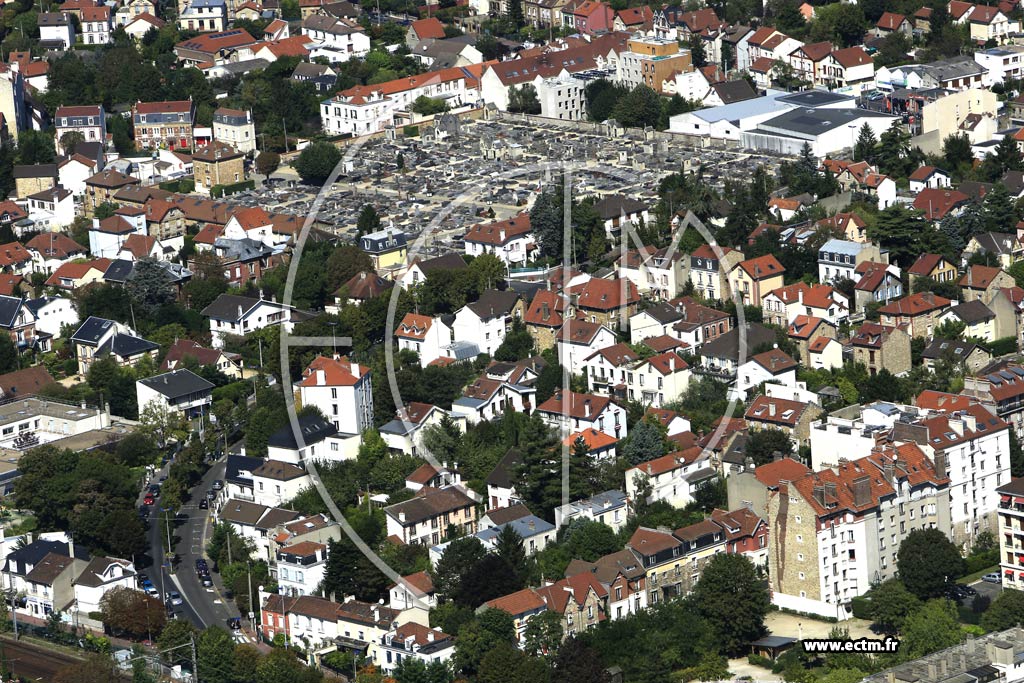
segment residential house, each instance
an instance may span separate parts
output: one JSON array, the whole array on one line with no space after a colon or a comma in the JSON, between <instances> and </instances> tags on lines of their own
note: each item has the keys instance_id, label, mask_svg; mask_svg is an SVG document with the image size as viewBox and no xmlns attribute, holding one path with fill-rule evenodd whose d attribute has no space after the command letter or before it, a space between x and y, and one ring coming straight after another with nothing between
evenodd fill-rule
<instances>
[{"instance_id":1,"label":"residential house","mask_svg":"<svg viewBox=\"0 0 1024 683\"><path fill-rule=\"evenodd\" d=\"M406 237L403 232L391 228L364 235L360 239L360 246L370 257L375 271L380 272L392 268L405 265L407 253Z\"/></svg>"},{"instance_id":2,"label":"residential house","mask_svg":"<svg viewBox=\"0 0 1024 683\"><path fill-rule=\"evenodd\" d=\"M843 345L835 339L824 336L819 336L812 339L808 347L808 366L813 369L824 369L829 370L841 368L843 364Z\"/></svg>"},{"instance_id":3,"label":"residential house","mask_svg":"<svg viewBox=\"0 0 1024 683\"><path fill-rule=\"evenodd\" d=\"M623 491L612 490L597 494L587 499L572 502L555 508L555 527L559 529L577 519L595 521L608 526L617 533L627 524L630 513L630 500Z\"/></svg>"},{"instance_id":4,"label":"residential house","mask_svg":"<svg viewBox=\"0 0 1024 683\"><path fill-rule=\"evenodd\" d=\"M911 193L916 195L925 189L942 189L949 188L951 184L951 178L950 174L943 170L933 166L925 165L915 170L908 178Z\"/></svg>"},{"instance_id":5,"label":"residential house","mask_svg":"<svg viewBox=\"0 0 1024 683\"><path fill-rule=\"evenodd\" d=\"M813 341L823 338L835 339L837 335L836 326L820 318L804 315L797 315L788 326L788 338L795 343L799 351L799 359L801 364L809 366L811 362L810 355L810 348Z\"/></svg>"},{"instance_id":6,"label":"residential house","mask_svg":"<svg viewBox=\"0 0 1024 683\"><path fill-rule=\"evenodd\" d=\"M731 290L734 296L739 296L744 305L758 305L766 294L782 286L785 269L773 255L768 254L760 257L739 262L732 270L729 277Z\"/></svg>"},{"instance_id":7,"label":"residential house","mask_svg":"<svg viewBox=\"0 0 1024 683\"><path fill-rule=\"evenodd\" d=\"M886 326L905 326L912 337L919 337L930 338L938 317L952 304L951 300L942 297L929 292L916 293L892 302L878 309L881 323Z\"/></svg>"},{"instance_id":8,"label":"residential house","mask_svg":"<svg viewBox=\"0 0 1024 683\"><path fill-rule=\"evenodd\" d=\"M766 293L760 303L765 315L765 322L782 327L788 326L798 315L810 316L824 319L836 326L849 316L849 304L846 297L828 285L815 284L809 285L802 282L772 290Z\"/></svg>"},{"instance_id":9,"label":"residential house","mask_svg":"<svg viewBox=\"0 0 1024 683\"><path fill-rule=\"evenodd\" d=\"M979 301L988 304L999 290L1015 286L1014 278L1002 270L998 268L976 264L972 264L967 267L966 271L958 283L963 294L963 302Z\"/></svg>"},{"instance_id":10,"label":"residential house","mask_svg":"<svg viewBox=\"0 0 1024 683\"><path fill-rule=\"evenodd\" d=\"M555 333L556 346L560 364L574 374L578 374L584 370L586 360L602 349L607 348L615 344L615 334L607 327L599 323L571 318Z\"/></svg>"},{"instance_id":11,"label":"residential house","mask_svg":"<svg viewBox=\"0 0 1024 683\"><path fill-rule=\"evenodd\" d=\"M642 223L646 224L650 222L649 207L646 203L620 194L610 194L601 198L594 203L593 208L604 225L607 240L617 245L622 237L622 230L628 226L635 228Z\"/></svg>"},{"instance_id":12,"label":"residential house","mask_svg":"<svg viewBox=\"0 0 1024 683\"><path fill-rule=\"evenodd\" d=\"M434 318L414 313L407 313L398 326L395 332L399 350L413 351L418 355L421 367L425 367L435 360L444 356L444 349L452 343L452 331L439 316Z\"/></svg>"},{"instance_id":13,"label":"residential house","mask_svg":"<svg viewBox=\"0 0 1024 683\"><path fill-rule=\"evenodd\" d=\"M621 440L627 435L627 428L624 409L612 402L608 397L558 390L553 396L536 408L537 412L544 421L552 427L559 429L563 436L570 433L592 428Z\"/></svg>"},{"instance_id":14,"label":"residential house","mask_svg":"<svg viewBox=\"0 0 1024 683\"><path fill-rule=\"evenodd\" d=\"M770 397L761 395L755 398L745 413L744 417L750 429L774 429L782 431L788 435L796 447L809 445L811 424L823 411L815 404Z\"/></svg>"},{"instance_id":15,"label":"residential house","mask_svg":"<svg viewBox=\"0 0 1024 683\"><path fill-rule=\"evenodd\" d=\"M227 336L244 336L248 333L274 325L282 325L289 329L297 319L304 319L306 316L292 307L275 301L230 294L221 294L201 312L203 316L208 317L213 348L223 348Z\"/></svg>"},{"instance_id":16,"label":"residential house","mask_svg":"<svg viewBox=\"0 0 1024 683\"><path fill-rule=\"evenodd\" d=\"M744 363L739 366L736 382L734 386L735 390L745 396L747 391L767 382L789 386L796 386L796 371L798 363L778 348L773 349L753 355Z\"/></svg>"},{"instance_id":17,"label":"residential house","mask_svg":"<svg viewBox=\"0 0 1024 683\"><path fill-rule=\"evenodd\" d=\"M468 304L456 312L452 327L454 339L460 342L467 342L475 344L477 352L492 355L503 342L506 334L515 320L523 319L524 305L515 292L510 290L502 291L491 289L483 292L476 301Z\"/></svg>"},{"instance_id":18,"label":"residential house","mask_svg":"<svg viewBox=\"0 0 1024 683\"><path fill-rule=\"evenodd\" d=\"M71 106L59 106L54 114L54 129L55 139L59 145L62 137L68 133L74 132L81 133L86 142L98 142L105 143L106 133L105 112L103 106L99 105ZM70 154L74 150L62 149L65 153Z\"/></svg>"},{"instance_id":19,"label":"residential house","mask_svg":"<svg viewBox=\"0 0 1024 683\"><path fill-rule=\"evenodd\" d=\"M917 194L912 204L913 208L921 211L927 220L936 222L940 221L948 215L956 216L963 212L970 201L970 197L962 192L952 189L926 188Z\"/></svg>"},{"instance_id":20,"label":"residential house","mask_svg":"<svg viewBox=\"0 0 1024 683\"><path fill-rule=\"evenodd\" d=\"M1007 269L1014 263L1024 258L1024 247L1015 235L1007 233L986 232L971 237L964 249L962 259L964 266L974 254L990 254L994 256L1000 269Z\"/></svg>"},{"instance_id":21,"label":"residential house","mask_svg":"<svg viewBox=\"0 0 1024 683\"><path fill-rule=\"evenodd\" d=\"M933 371L940 367L939 363L945 362L955 365L962 365L968 372L975 373L990 363L992 358L991 354L979 345L973 342L935 338L925 348L922 353L922 361L925 367Z\"/></svg>"},{"instance_id":22,"label":"residential house","mask_svg":"<svg viewBox=\"0 0 1024 683\"><path fill-rule=\"evenodd\" d=\"M197 149L192 156L194 167L195 191L201 194L210 194L215 187L226 185L232 185L245 180L245 172L244 153L230 145L218 141L214 141Z\"/></svg>"},{"instance_id":23,"label":"residential house","mask_svg":"<svg viewBox=\"0 0 1024 683\"><path fill-rule=\"evenodd\" d=\"M160 347L155 343L139 337L128 327L112 320L91 316L79 326L70 339L74 347L80 375L85 376L95 360L110 355L121 366L133 366L147 356L155 360Z\"/></svg>"},{"instance_id":24,"label":"residential house","mask_svg":"<svg viewBox=\"0 0 1024 683\"><path fill-rule=\"evenodd\" d=\"M591 278L584 283L569 288L572 305L579 319L604 325L613 330L626 326L629 317L636 312L640 298L635 284L626 279L620 278L611 279Z\"/></svg>"},{"instance_id":25,"label":"residential house","mask_svg":"<svg viewBox=\"0 0 1024 683\"><path fill-rule=\"evenodd\" d=\"M524 315L524 322L534 342L535 347L540 351L554 347L557 337L557 331L563 326L566 300L564 296L548 289L541 289L535 293Z\"/></svg>"},{"instance_id":26,"label":"residential house","mask_svg":"<svg viewBox=\"0 0 1024 683\"><path fill-rule=\"evenodd\" d=\"M854 362L864 365L870 374L874 375L884 369L898 376L908 373L911 368L911 337L903 328L871 322L865 322L856 331L851 338Z\"/></svg>"},{"instance_id":27,"label":"residential house","mask_svg":"<svg viewBox=\"0 0 1024 683\"><path fill-rule=\"evenodd\" d=\"M251 111L247 110L239 110L222 107L215 110L213 120L213 140L226 144L245 154L254 154L257 150L255 127Z\"/></svg>"},{"instance_id":28,"label":"residential house","mask_svg":"<svg viewBox=\"0 0 1024 683\"><path fill-rule=\"evenodd\" d=\"M85 285L102 281L105 273L111 263L109 259L102 258L86 262L69 262L59 266L45 282L45 286L63 289L72 292Z\"/></svg>"},{"instance_id":29,"label":"residential house","mask_svg":"<svg viewBox=\"0 0 1024 683\"><path fill-rule=\"evenodd\" d=\"M440 489L425 487L419 491L410 499L384 508L387 524L387 535L397 537L404 544L417 544L435 546L447 535L447 530L451 525L468 535L476 533L476 500L469 496L461 486L450 486Z\"/></svg>"},{"instance_id":30,"label":"residential house","mask_svg":"<svg viewBox=\"0 0 1024 683\"><path fill-rule=\"evenodd\" d=\"M854 242L840 239L830 239L818 249L818 262L819 282L825 283L838 281L843 279L858 280L856 269L862 263L867 261L884 263L888 261L877 246L871 243Z\"/></svg>"},{"instance_id":31,"label":"residential house","mask_svg":"<svg viewBox=\"0 0 1024 683\"><path fill-rule=\"evenodd\" d=\"M908 270L910 284L912 288L919 279L930 279L940 283L954 281L958 276L958 271L956 266L945 259L942 255L926 253L920 256Z\"/></svg>"},{"instance_id":32,"label":"residential house","mask_svg":"<svg viewBox=\"0 0 1024 683\"><path fill-rule=\"evenodd\" d=\"M302 379L296 383L299 402L304 406L316 406L327 419L333 421L335 427L341 434L361 434L373 425L373 404L372 383L370 369L346 358L318 356L303 371Z\"/></svg>"},{"instance_id":33,"label":"residential house","mask_svg":"<svg viewBox=\"0 0 1024 683\"><path fill-rule=\"evenodd\" d=\"M857 266L856 273L859 277L856 281L854 288L856 310L864 311L869 303L878 303L883 304L902 297L904 293L899 267L893 265L868 261L864 261Z\"/></svg>"},{"instance_id":34,"label":"residential house","mask_svg":"<svg viewBox=\"0 0 1024 683\"><path fill-rule=\"evenodd\" d=\"M151 404L173 413L182 413L187 419L208 413L211 405L213 384L186 369L182 369L136 381L138 414L142 415Z\"/></svg>"},{"instance_id":35,"label":"residential house","mask_svg":"<svg viewBox=\"0 0 1024 683\"><path fill-rule=\"evenodd\" d=\"M729 295L729 274L739 262L743 260L743 254L728 247L718 246L701 245L691 253L690 262L690 280L697 294L711 301L727 299Z\"/></svg>"},{"instance_id":36,"label":"residential house","mask_svg":"<svg viewBox=\"0 0 1024 683\"><path fill-rule=\"evenodd\" d=\"M241 379L243 374L241 363L241 357L236 354L205 347L190 339L178 339L168 350L160 366L162 373L184 367L190 358L200 366L211 367L231 378Z\"/></svg>"},{"instance_id":37,"label":"residential house","mask_svg":"<svg viewBox=\"0 0 1024 683\"><path fill-rule=\"evenodd\" d=\"M132 107L132 115L136 145L140 149L153 149L163 147L173 150L178 149L190 149L194 147L193 129L195 120L196 106L192 100L137 103ZM214 0L196 0L204 2Z\"/></svg>"},{"instance_id":38,"label":"residential house","mask_svg":"<svg viewBox=\"0 0 1024 683\"><path fill-rule=\"evenodd\" d=\"M683 508L693 501L693 494L696 489L717 475L708 455L698 445L685 450L674 452L634 466L625 472L625 491L630 500L638 502L642 499L648 504L658 501L663 501L676 508Z\"/></svg>"},{"instance_id":39,"label":"residential house","mask_svg":"<svg viewBox=\"0 0 1024 683\"><path fill-rule=\"evenodd\" d=\"M687 389L692 375L688 363L674 350L651 356L635 364L627 375L626 395L630 401L639 401L645 405L660 408L681 398Z\"/></svg>"},{"instance_id":40,"label":"residential house","mask_svg":"<svg viewBox=\"0 0 1024 683\"><path fill-rule=\"evenodd\" d=\"M997 339L996 315L981 299L975 299L948 308L939 315L936 322L940 325L952 322L957 322L964 325L964 336L968 338L977 338L991 343Z\"/></svg>"},{"instance_id":41,"label":"residential house","mask_svg":"<svg viewBox=\"0 0 1024 683\"><path fill-rule=\"evenodd\" d=\"M473 257L484 254L492 254L509 267L524 265L530 258L530 249L535 248L534 237L531 231L529 214L523 213L506 220L487 224L475 224L463 238L466 254Z\"/></svg>"}]
</instances>

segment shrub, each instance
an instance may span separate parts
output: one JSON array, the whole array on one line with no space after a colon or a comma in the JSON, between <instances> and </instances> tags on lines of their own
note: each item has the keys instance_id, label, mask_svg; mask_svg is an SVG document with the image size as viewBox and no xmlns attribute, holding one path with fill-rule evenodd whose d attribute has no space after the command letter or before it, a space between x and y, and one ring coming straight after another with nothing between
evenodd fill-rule
<instances>
[{"instance_id":1,"label":"shrub","mask_svg":"<svg viewBox=\"0 0 1024 683\"><path fill-rule=\"evenodd\" d=\"M752 665L759 666L768 670L772 670L774 663L771 659L757 654L752 654L748 656L748 663Z\"/></svg>"},{"instance_id":2,"label":"shrub","mask_svg":"<svg viewBox=\"0 0 1024 683\"><path fill-rule=\"evenodd\" d=\"M406 137L419 137L419 126L415 125L406 125L403 129L403 135Z\"/></svg>"},{"instance_id":3,"label":"shrub","mask_svg":"<svg viewBox=\"0 0 1024 683\"><path fill-rule=\"evenodd\" d=\"M872 620L872 610L871 601L867 598L863 596L859 596L852 599L851 606L853 616L860 619Z\"/></svg>"},{"instance_id":4,"label":"shrub","mask_svg":"<svg viewBox=\"0 0 1024 683\"><path fill-rule=\"evenodd\" d=\"M236 183L224 185L215 185L211 187L210 193L212 198L220 198L224 196L233 194L255 188L255 181L250 179Z\"/></svg>"}]
</instances>

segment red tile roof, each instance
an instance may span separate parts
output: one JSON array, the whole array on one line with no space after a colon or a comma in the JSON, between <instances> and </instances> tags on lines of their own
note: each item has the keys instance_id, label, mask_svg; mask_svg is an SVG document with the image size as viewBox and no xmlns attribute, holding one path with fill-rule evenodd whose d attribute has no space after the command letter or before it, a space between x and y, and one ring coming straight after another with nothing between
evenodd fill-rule
<instances>
[{"instance_id":1,"label":"red tile roof","mask_svg":"<svg viewBox=\"0 0 1024 683\"><path fill-rule=\"evenodd\" d=\"M913 203L913 207L923 212L925 217L930 220L937 220L941 219L954 209L968 202L970 198L965 194L956 190L936 188L925 188L918 194Z\"/></svg>"},{"instance_id":2,"label":"red tile roof","mask_svg":"<svg viewBox=\"0 0 1024 683\"><path fill-rule=\"evenodd\" d=\"M540 290L535 295L524 315L524 322L528 325L534 325L553 328L562 326L565 301L562 296L550 290Z\"/></svg>"},{"instance_id":3,"label":"red tile roof","mask_svg":"<svg viewBox=\"0 0 1024 683\"><path fill-rule=\"evenodd\" d=\"M809 405L801 402L758 395L745 413L745 420L793 427L797 424Z\"/></svg>"},{"instance_id":4,"label":"red tile roof","mask_svg":"<svg viewBox=\"0 0 1024 683\"><path fill-rule=\"evenodd\" d=\"M978 264L969 265L967 272L960 279L958 283L961 287L984 290L988 288L996 277L1003 271L999 268L982 265Z\"/></svg>"},{"instance_id":5,"label":"red tile roof","mask_svg":"<svg viewBox=\"0 0 1024 683\"><path fill-rule=\"evenodd\" d=\"M323 356L317 356L303 372L303 379L297 384L304 387L329 386L354 386L362 378L368 375L370 371L367 366L356 366L357 376L353 371L353 365L347 358L343 357L337 360ZM325 384L318 384L318 371L323 371L325 379Z\"/></svg>"},{"instance_id":6,"label":"red tile roof","mask_svg":"<svg viewBox=\"0 0 1024 683\"><path fill-rule=\"evenodd\" d=\"M895 316L908 316L913 317L946 307L951 304L951 300L934 294L930 292L913 294L892 302L880 308L879 312L884 315Z\"/></svg>"},{"instance_id":7,"label":"red tile roof","mask_svg":"<svg viewBox=\"0 0 1024 683\"><path fill-rule=\"evenodd\" d=\"M876 23L877 27L884 30L893 31L899 30L900 26L906 21L906 17L901 14L885 11Z\"/></svg>"},{"instance_id":8,"label":"red tile roof","mask_svg":"<svg viewBox=\"0 0 1024 683\"><path fill-rule=\"evenodd\" d=\"M411 28L419 40L432 39L444 39L445 35L444 26L440 20L434 17L412 21Z\"/></svg>"},{"instance_id":9,"label":"red tile roof","mask_svg":"<svg viewBox=\"0 0 1024 683\"><path fill-rule=\"evenodd\" d=\"M748 259L739 263L737 267L741 268L751 277L755 279L762 279L781 275L786 270L773 254L767 254L753 259Z\"/></svg>"},{"instance_id":10,"label":"red tile roof","mask_svg":"<svg viewBox=\"0 0 1024 683\"><path fill-rule=\"evenodd\" d=\"M499 221L491 223L474 225L464 236L464 241L497 246L503 246L517 237L529 234L531 230L529 213L523 213L503 221Z\"/></svg>"},{"instance_id":11,"label":"red tile roof","mask_svg":"<svg viewBox=\"0 0 1024 683\"><path fill-rule=\"evenodd\" d=\"M539 406L536 410L559 415L567 415L571 418L592 420L609 406L610 401L608 397L558 390L553 396Z\"/></svg>"},{"instance_id":12,"label":"red tile roof","mask_svg":"<svg viewBox=\"0 0 1024 683\"><path fill-rule=\"evenodd\" d=\"M926 253L919 256L913 265L908 269L908 273L924 277L929 277L936 267L943 261L943 257L938 254Z\"/></svg>"},{"instance_id":13,"label":"red tile roof","mask_svg":"<svg viewBox=\"0 0 1024 683\"><path fill-rule=\"evenodd\" d=\"M768 487L777 487L781 481L792 481L812 472L807 466L791 458L782 458L782 459L756 467L754 471L755 477L763 484Z\"/></svg>"}]
</instances>

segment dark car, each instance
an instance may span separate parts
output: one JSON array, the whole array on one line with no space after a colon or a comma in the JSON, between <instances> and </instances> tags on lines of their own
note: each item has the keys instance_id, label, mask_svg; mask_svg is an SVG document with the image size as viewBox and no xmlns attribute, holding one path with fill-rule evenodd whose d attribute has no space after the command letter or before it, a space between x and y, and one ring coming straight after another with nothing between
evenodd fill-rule
<instances>
[{"instance_id":1,"label":"dark car","mask_svg":"<svg viewBox=\"0 0 1024 683\"><path fill-rule=\"evenodd\" d=\"M223 487L223 481L218 479L213 482L212 487L214 491L218 491L222 489Z\"/></svg>"},{"instance_id":2,"label":"dark car","mask_svg":"<svg viewBox=\"0 0 1024 683\"><path fill-rule=\"evenodd\" d=\"M242 626L241 623L241 619L238 617L233 617L228 619L227 620L227 626L232 630L240 630Z\"/></svg>"},{"instance_id":3,"label":"dark car","mask_svg":"<svg viewBox=\"0 0 1024 683\"><path fill-rule=\"evenodd\" d=\"M209 508L209 501L206 499L202 499L199 503L198 507L201 509L205 510Z\"/></svg>"},{"instance_id":4,"label":"dark car","mask_svg":"<svg viewBox=\"0 0 1024 683\"><path fill-rule=\"evenodd\" d=\"M148 487L148 491L156 497L158 497L160 493L161 488L159 484L150 484Z\"/></svg>"},{"instance_id":5,"label":"dark car","mask_svg":"<svg viewBox=\"0 0 1024 683\"><path fill-rule=\"evenodd\" d=\"M199 577L201 584L205 587L212 587L213 583L209 573L205 573Z\"/></svg>"}]
</instances>

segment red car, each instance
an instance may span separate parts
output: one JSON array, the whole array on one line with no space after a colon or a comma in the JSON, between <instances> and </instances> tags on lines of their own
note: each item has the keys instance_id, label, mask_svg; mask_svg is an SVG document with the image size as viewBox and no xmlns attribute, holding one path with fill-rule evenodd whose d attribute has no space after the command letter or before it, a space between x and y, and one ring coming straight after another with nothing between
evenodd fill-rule
<instances>
[{"instance_id":1,"label":"red car","mask_svg":"<svg viewBox=\"0 0 1024 683\"><path fill-rule=\"evenodd\" d=\"M147 494L144 499L144 504L148 506L150 506L154 505L155 501L154 496L153 498L152 494Z\"/></svg>"}]
</instances>

